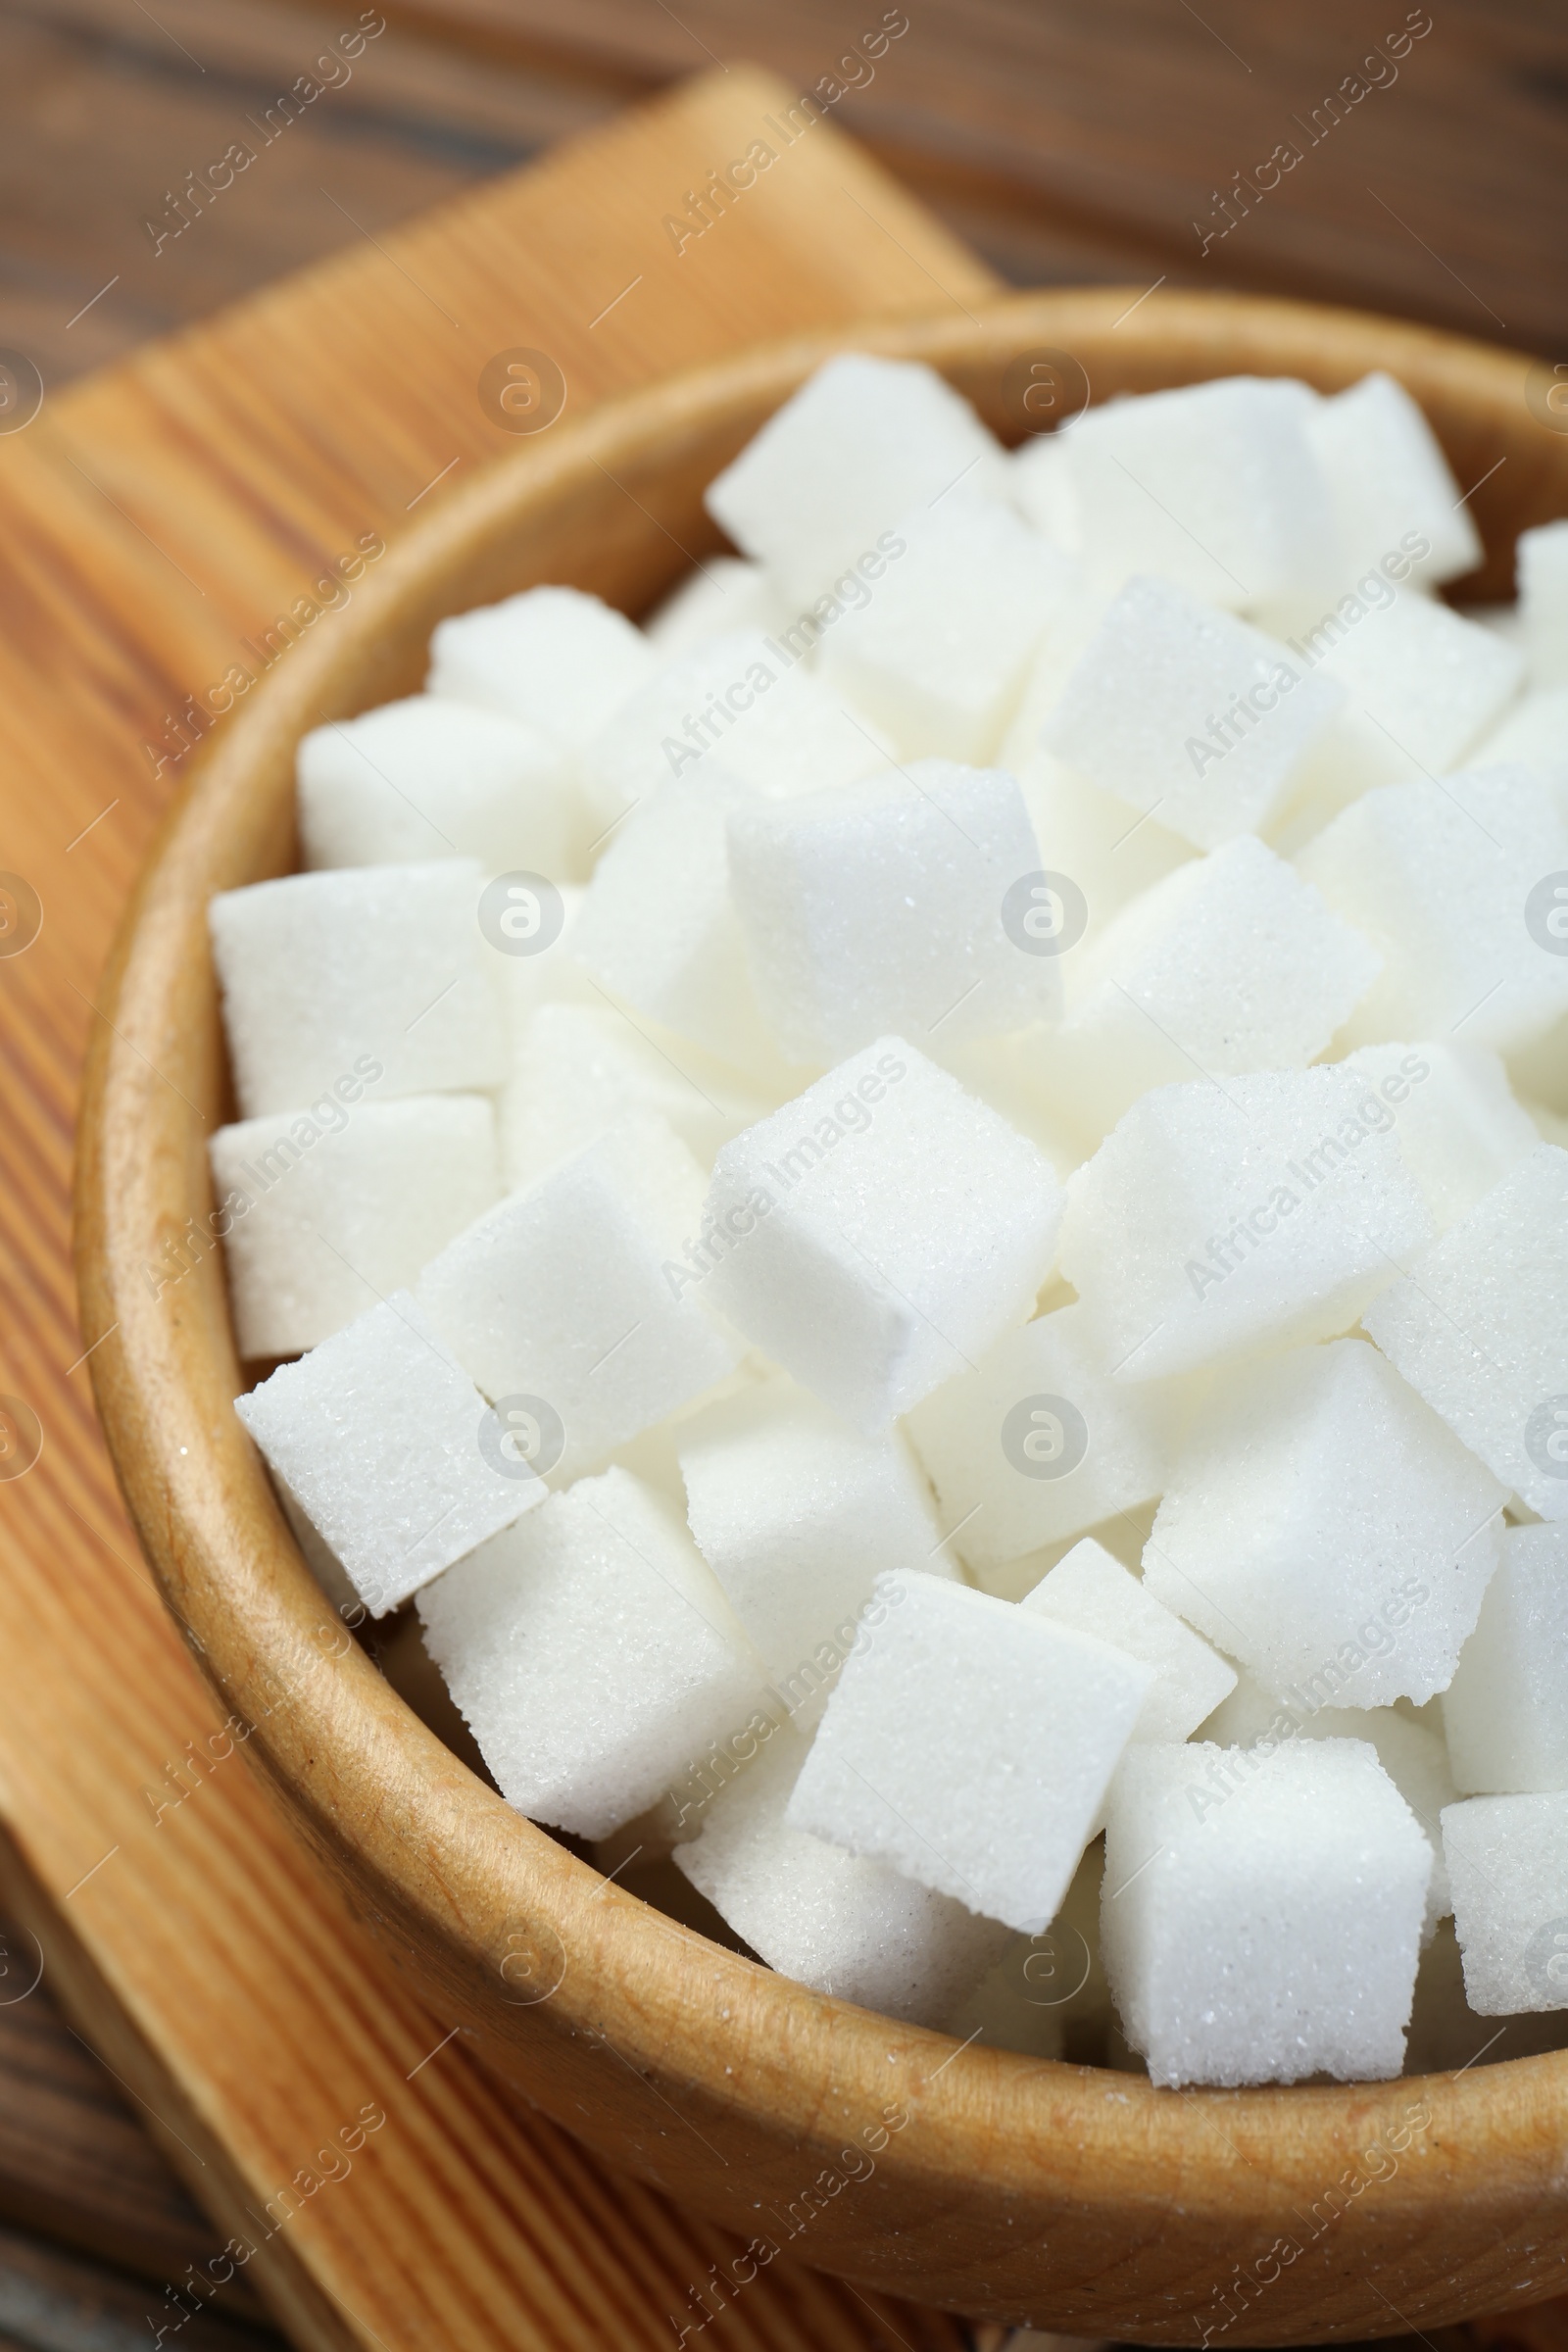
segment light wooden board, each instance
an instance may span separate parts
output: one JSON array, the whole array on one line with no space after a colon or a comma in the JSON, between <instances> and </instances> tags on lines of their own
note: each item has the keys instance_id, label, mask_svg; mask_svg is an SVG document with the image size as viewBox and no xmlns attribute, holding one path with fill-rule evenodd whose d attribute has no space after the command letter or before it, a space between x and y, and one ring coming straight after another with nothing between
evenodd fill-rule
<instances>
[{"instance_id":1,"label":"light wooden board","mask_svg":"<svg viewBox=\"0 0 1568 2352\"><path fill-rule=\"evenodd\" d=\"M499 349L546 348L564 369L571 408L750 340L861 316L969 306L994 289L990 276L830 127L811 130L704 243L677 257L661 225L666 207L712 165L740 152L787 92L739 69L712 75L539 168L467 196L379 245L369 242L47 404L31 427L0 438L0 862L42 898L43 930L25 953L1 958L0 1387L38 1415L44 1447L28 1475L0 1483L0 1873L11 1911L40 1942L53 1994L93 2041L214 2223L213 2255L234 2238L246 2278L303 2346L460 2352L483 2346L669 2345L708 2309L700 2290L727 2241L636 2186L604 2179L556 2129L513 2117L442 2019L425 2015L308 1860L240 1752L193 1765L218 1718L138 1559L94 1425L67 1251L72 1114L97 979L130 881L182 770L176 715L338 556L371 535L391 540L441 483L508 445L477 398L478 372ZM727 2314L728 2341L760 2352L849 2352L895 2340L936 2352L964 2340L953 2322L891 2308L776 2263Z\"/></svg>"}]
</instances>

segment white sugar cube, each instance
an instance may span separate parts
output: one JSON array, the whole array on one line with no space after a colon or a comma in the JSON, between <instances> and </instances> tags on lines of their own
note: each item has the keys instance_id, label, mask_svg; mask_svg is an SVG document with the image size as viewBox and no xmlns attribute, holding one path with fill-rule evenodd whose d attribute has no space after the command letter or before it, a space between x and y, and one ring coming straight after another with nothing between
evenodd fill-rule
<instances>
[{"instance_id":1,"label":"white sugar cube","mask_svg":"<svg viewBox=\"0 0 1568 2352\"><path fill-rule=\"evenodd\" d=\"M496 1206L431 1261L417 1287L422 1308L470 1376L491 1400L519 1399L554 1432L554 1466L567 1479L734 1370L741 1351L696 1299L675 1297L666 1269L702 1212L702 1174L677 1136L656 1119L629 1119Z\"/></svg>"},{"instance_id":2,"label":"white sugar cube","mask_svg":"<svg viewBox=\"0 0 1568 2352\"><path fill-rule=\"evenodd\" d=\"M879 1572L908 1568L955 1577L927 1490L900 1435L866 1440L790 1384L773 1382L711 1408L686 1425L678 1448L691 1530L791 1712L804 1723L811 1718L855 1639L856 1619Z\"/></svg>"},{"instance_id":3,"label":"white sugar cube","mask_svg":"<svg viewBox=\"0 0 1568 2352\"><path fill-rule=\"evenodd\" d=\"M1396 589L1374 572L1286 643L1289 654L1313 665L1313 675L1342 689L1347 699L1307 762L1307 788L1340 805L1374 787L1434 778L1457 766L1496 722L1517 691L1522 669L1521 656L1498 636L1461 617L1435 598Z\"/></svg>"},{"instance_id":4,"label":"white sugar cube","mask_svg":"<svg viewBox=\"0 0 1568 2352\"><path fill-rule=\"evenodd\" d=\"M1321 1054L1377 975L1382 960L1364 937L1331 912L1319 893L1253 836L1243 836L1178 868L1122 909L1073 966L1068 1011L1054 1056L1077 1117L1103 1134L1140 1095L1158 1085L1271 1068L1303 1067Z\"/></svg>"},{"instance_id":5,"label":"white sugar cube","mask_svg":"<svg viewBox=\"0 0 1568 2352\"><path fill-rule=\"evenodd\" d=\"M719 1591L671 1507L623 1469L614 1468L549 1497L538 1511L426 1590L419 1602L426 1642L507 1800L541 1821L590 1838L604 1838L681 1783L710 1743L745 1734L760 1707L760 1671Z\"/></svg>"},{"instance_id":6,"label":"white sugar cube","mask_svg":"<svg viewBox=\"0 0 1568 2352\"><path fill-rule=\"evenodd\" d=\"M256 1444L342 1565L372 1614L381 1616L544 1498L545 1488L524 1462L485 1447L486 1404L408 1293L396 1293L296 1362L283 1365L257 1389L235 1399L236 1411Z\"/></svg>"},{"instance_id":7,"label":"white sugar cube","mask_svg":"<svg viewBox=\"0 0 1568 2352\"><path fill-rule=\"evenodd\" d=\"M1414 1258L1408 1274L1368 1308L1364 1324L1379 1348L1467 1446L1545 1520L1568 1519L1568 1152L1544 1143L1506 1174L1464 1217Z\"/></svg>"},{"instance_id":8,"label":"white sugar cube","mask_svg":"<svg viewBox=\"0 0 1568 2352\"><path fill-rule=\"evenodd\" d=\"M345 1105L333 1095L318 1101L309 1111L271 1114L220 1129L209 1142L215 1195L227 1221L224 1242L238 1350L245 1357L289 1356L314 1347L394 1291L409 1288L443 1246L493 1203L501 1192L494 1114L485 1098L452 1095Z\"/></svg>"},{"instance_id":9,"label":"white sugar cube","mask_svg":"<svg viewBox=\"0 0 1568 2352\"><path fill-rule=\"evenodd\" d=\"M1082 549L1082 523L1073 490L1069 445L1066 432L1059 428L1037 432L1011 454L1007 490L1017 511L1038 533L1063 553L1076 556Z\"/></svg>"},{"instance_id":10,"label":"white sugar cube","mask_svg":"<svg viewBox=\"0 0 1568 2352\"><path fill-rule=\"evenodd\" d=\"M880 1578L863 1622L863 1642L847 1662L787 1807L788 1824L861 1854L887 1860L906 1875L1025 1934L1040 1933L1055 1916L1154 1678L1153 1668L1087 1635L971 1590L915 1572Z\"/></svg>"},{"instance_id":11,"label":"white sugar cube","mask_svg":"<svg viewBox=\"0 0 1568 2352\"><path fill-rule=\"evenodd\" d=\"M1383 955L1383 970L1346 1028L1351 1045L1395 1037L1446 1037L1462 1029L1464 1042L1509 1051L1543 1034L1568 1007L1568 937L1554 931L1568 898L1553 895L1557 877L1568 869L1568 816L1548 783L1524 768L1480 770L1380 789L1361 797L1300 854L1297 865L1344 917L1363 931Z\"/></svg>"},{"instance_id":12,"label":"white sugar cube","mask_svg":"<svg viewBox=\"0 0 1568 2352\"><path fill-rule=\"evenodd\" d=\"M1346 1066L1361 1074L1396 1111L1398 1145L1421 1188L1438 1230L1446 1230L1540 1141L1533 1119L1511 1093L1503 1066L1493 1052L1475 1045L1431 1043L1414 1046L1389 1043L1361 1048L1348 1057Z\"/></svg>"},{"instance_id":13,"label":"white sugar cube","mask_svg":"<svg viewBox=\"0 0 1568 2352\"><path fill-rule=\"evenodd\" d=\"M297 757L301 843L306 866L320 868L416 862L456 856L475 858L488 874L516 869L540 871L556 880L574 870L581 825L575 794L558 748L535 728L498 712L420 694L352 718L319 725L302 739Z\"/></svg>"},{"instance_id":14,"label":"white sugar cube","mask_svg":"<svg viewBox=\"0 0 1568 2352\"><path fill-rule=\"evenodd\" d=\"M1568 522L1558 521L1522 532L1515 547L1522 644L1532 683L1544 688L1568 684Z\"/></svg>"},{"instance_id":15,"label":"white sugar cube","mask_svg":"<svg viewBox=\"0 0 1568 2352\"><path fill-rule=\"evenodd\" d=\"M658 658L640 630L596 597L568 587L545 585L440 622L432 634L428 693L501 711L535 728L572 760L625 701L657 671Z\"/></svg>"},{"instance_id":16,"label":"white sugar cube","mask_svg":"<svg viewBox=\"0 0 1568 2352\"><path fill-rule=\"evenodd\" d=\"M1069 1180L1059 1254L1062 1273L1079 1293L1101 1356L1121 1377L1143 1380L1343 1333L1433 1231L1430 1213L1398 1148L1393 1107L1353 1070L1331 1065L1161 1088L1136 1102L1088 1163Z\"/></svg>"},{"instance_id":17,"label":"white sugar cube","mask_svg":"<svg viewBox=\"0 0 1568 2352\"><path fill-rule=\"evenodd\" d=\"M1011 1323L1023 1320L1050 1267L1061 1207L1061 1190L1042 1154L904 1040L890 1036L848 1060L717 1154L692 1266L721 1313L836 1411L873 1436L984 1349Z\"/></svg>"},{"instance_id":18,"label":"white sugar cube","mask_svg":"<svg viewBox=\"0 0 1568 2352\"><path fill-rule=\"evenodd\" d=\"M1479 1795L1445 1809L1442 1819L1445 1849L1452 1889L1455 1927L1463 1957L1465 1998L1471 2010L1486 2017L1568 2008L1568 1791Z\"/></svg>"},{"instance_id":19,"label":"white sugar cube","mask_svg":"<svg viewBox=\"0 0 1568 2352\"><path fill-rule=\"evenodd\" d=\"M1328 486L1336 532L1336 574L1348 582L1393 554L1411 558L1415 581L1434 586L1472 569L1483 560L1481 538L1440 444L1417 404L1396 379L1380 370L1316 405L1306 416L1306 433Z\"/></svg>"},{"instance_id":20,"label":"white sugar cube","mask_svg":"<svg viewBox=\"0 0 1568 2352\"><path fill-rule=\"evenodd\" d=\"M1434 1855L1423 1939L1428 1942L1452 1906L1441 1826L1442 1812L1457 1795L1443 1733L1392 1706L1364 1709L1313 1704L1299 1691L1291 1700L1276 1696L1244 1672L1237 1688L1201 1728L1207 1741L1223 1747L1255 1747L1267 1754L1294 1739L1368 1740L1425 1834ZM1233 1762L1207 1775L1209 1788L1223 1795L1234 1783L1240 1768Z\"/></svg>"},{"instance_id":21,"label":"white sugar cube","mask_svg":"<svg viewBox=\"0 0 1568 2352\"><path fill-rule=\"evenodd\" d=\"M1237 1686L1236 1670L1095 1540L1087 1538L1076 1544L1020 1602L1020 1608L1091 1635L1152 1667L1155 1676L1131 1734L1135 1741L1179 1741L1188 1739Z\"/></svg>"},{"instance_id":22,"label":"white sugar cube","mask_svg":"<svg viewBox=\"0 0 1568 2352\"><path fill-rule=\"evenodd\" d=\"M731 892L727 824L730 810L751 806L755 792L725 773L705 771L664 779L614 832L597 866L572 942L586 967L601 984L638 1010L737 1065L752 1070L776 1060L776 1052L757 1005L742 933Z\"/></svg>"},{"instance_id":23,"label":"white sugar cube","mask_svg":"<svg viewBox=\"0 0 1568 2352\"><path fill-rule=\"evenodd\" d=\"M781 802L735 806L728 818L729 863L735 906L745 935L759 1004L789 1058L802 1063L834 1062L892 1027L924 1040L1009 1031L1054 1014L1060 1003L1060 961L1052 933L1039 940L1030 927L1050 899L1041 857L1017 782L1005 773L927 759L854 785Z\"/></svg>"},{"instance_id":24,"label":"white sugar cube","mask_svg":"<svg viewBox=\"0 0 1568 2352\"><path fill-rule=\"evenodd\" d=\"M661 662L671 662L718 636L749 629L771 631L789 617L784 600L763 564L730 556L710 556L692 569L644 620L643 629Z\"/></svg>"},{"instance_id":25,"label":"white sugar cube","mask_svg":"<svg viewBox=\"0 0 1568 2352\"><path fill-rule=\"evenodd\" d=\"M1522 765L1543 776L1561 793L1568 789L1568 683L1528 691L1508 708L1497 724L1479 739L1470 756L1470 764L1477 767Z\"/></svg>"},{"instance_id":26,"label":"white sugar cube","mask_svg":"<svg viewBox=\"0 0 1568 2352\"><path fill-rule=\"evenodd\" d=\"M846 709L842 696L826 690L803 663L811 641L776 640L756 630L729 633L660 668L592 740L583 758L586 788L602 838L669 778L689 777L706 785L719 772L771 797L825 788L870 773L884 764L890 746L874 725Z\"/></svg>"},{"instance_id":27,"label":"white sugar cube","mask_svg":"<svg viewBox=\"0 0 1568 2352\"><path fill-rule=\"evenodd\" d=\"M1075 567L999 501L951 499L902 517L897 530L907 550L824 637L819 674L886 731L901 759L935 757L980 763L994 756L1015 706L1031 657L1054 612L1075 586Z\"/></svg>"},{"instance_id":28,"label":"white sugar cube","mask_svg":"<svg viewBox=\"0 0 1568 2352\"><path fill-rule=\"evenodd\" d=\"M1245 612L1287 595L1303 576L1319 577L1332 563L1326 485L1309 438L1310 398L1298 384L1237 376L1112 402L1092 410L1069 427L1066 442L1071 488L1086 557L1112 580L1135 571L1158 574L1216 606ZM1250 682L1239 676L1234 692Z\"/></svg>"},{"instance_id":29,"label":"white sugar cube","mask_svg":"<svg viewBox=\"0 0 1568 2352\"><path fill-rule=\"evenodd\" d=\"M911 509L928 507L960 488L1005 495L1006 467L1003 452L966 403L927 367L852 354L826 362L773 416L707 491L707 508L745 554L763 561L792 599L810 600L838 573L853 565Z\"/></svg>"},{"instance_id":30,"label":"white sugar cube","mask_svg":"<svg viewBox=\"0 0 1568 2352\"><path fill-rule=\"evenodd\" d=\"M975 1568L997 1565L1082 1532L1162 1494L1197 1398L1192 1381L1114 1382L1090 1342L1084 1308L1074 1302L1004 1334L972 1370L960 1371L913 1408L908 1433L940 1498L944 1527L955 1530L954 1546Z\"/></svg>"},{"instance_id":31,"label":"white sugar cube","mask_svg":"<svg viewBox=\"0 0 1568 2352\"><path fill-rule=\"evenodd\" d=\"M1505 1491L1365 1341L1347 1339L1250 1365L1221 1384L1203 1403L1160 1504L1144 1561L1147 1588L1285 1698L1303 1692L1305 1705L1377 1706L1403 1695L1422 1703L1450 1681L1498 1557Z\"/></svg>"},{"instance_id":32,"label":"white sugar cube","mask_svg":"<svg viewBox=\"0 0 1568 2352\"><path fill-rule=\"evenodd\" d=\"M505 1054L498 998L485 965L476 913L484 877L476 859L295 874L220 894L209 905L209 918L236 1093L243 1117L300 1107L330 1092L349 1073L376 1086L378 1098L495 1087L504 1075Z\"/></svg>"},{"instance_id":33,"label":"white sugar cube","mask_svg":"<svg viewBox=\"0 0 1568 2352\"><path fill-rule=\"evenodd\" d=\"M1503 1537L1501 1561L1487 1591L1479 1620L1441 1704L1455 1785L1466 1793L1533 1793L1568 1789L1568 1527L1542 1524L1508 1528Z\"/></svg>"},{"instance_id":34,"label":"white sugar cube","mask_svg":"<svg viewBox=\"0 0 1568 2352\"><path fill-rule=\"evenodd\" d=\"M1300 1741L1269 1756L1199 1743L1132 1748L1112 1788L1102 1911L1102 1951L1124 2032L1158 2085L1293 2082L1319 2072L1347 2081L1387 2080L1401 2072L1432 1861L1429 1843L1370 1745L1357 1740ZM1233 1764L1229 1783L1216 1792L1205 1768Z\"/></svg>"},{"instance_id":35,"label":"white sugar cube","mask_svg":"<svg viewBox=\"0 0 1568 2352\"><path fill-rule=\"evenodd\" d=\"M548 1003L535 1011L512 1059L500 1105L500 1137L507 1187L513 1191L531 1182L556 1162L587 1147L625 1116L648 1115L665 1120L702 1162L710 1165L718 1145L764 1113L766 1102L742 1089L727 1071L682 1041L662 1046L623 1012L601 998L597 1004Z\"/></svg>"},{"instance_id":36,"label":"white sugar cube","mask_svg":"<svg viewBox=\"0 0 1568 2352\"><path fill-rule=\"evenodd\" d=\"M1197 596L1163 578L1136 577L1122 589L1076 665L1042 734L1043 745L1085 779L1200 848L1210 849L1242 832L1257 831L1292 795L1306 751L1342 705L1342 691L1254 628L1200 602Z\"/></svg>"},{"instance_id":37,"label":"white sugar cube","mask_svg":"<svg viewBox=\"0 0 1568 2352\"><path fill-rule=\"evenodd\" d=\"M708 1808L699 1838L676 1848L676 1865L760 1958L777 1971L814 1989L907 2022L942 2027L994 1962L1007 1940L1004 1930L876 1859L863 1858L787 1825L786 1809L807 1750L805 1740L780 1728L751 1768L739 1776Z\"/></svg>"}]
</instances>

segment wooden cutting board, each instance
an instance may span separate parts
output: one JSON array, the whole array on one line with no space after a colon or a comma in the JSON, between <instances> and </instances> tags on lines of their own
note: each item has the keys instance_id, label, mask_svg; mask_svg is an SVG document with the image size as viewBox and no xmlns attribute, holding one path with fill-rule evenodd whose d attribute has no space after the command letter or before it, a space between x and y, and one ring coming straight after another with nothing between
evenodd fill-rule
<instances>
[{"instance_id":1,"label":"wooden cutting board","mask_svg":"<svg viewBox=\"0 0 1568 2352\"><path fill-rule=\"evenodd\" d=\"M447 2020L424 2012L303 1851L238 1750L208 1747L218 1712L140 1563L93 1419L87 1355L104 1335L77 1331L68 1234L73 1112L99 971L154 827L186 773L209 692L251 648L334 622L310 592L328 561L394 539L448 483L513 444L478 380L497 353L545 351L564 376L567 412L747 342L866 316L970 306L996 289L988 273L828 123L813 126L703 236L677 248L662 222L712 169L743 153L796 93L739 67L718 73L377 243L374 239L25 413L1 377L0 491L0 1036L5 1110L0 1129L0 1892L27 1934L0 1980L11 1998L38 1960L54 1995L130 2095L212 2221L212 2276L234 2264L302 2346L461 2352L480 2347L673 2346L707 2323L705 2286L728 2240L634 2184L607 2178L555 2127L511 2115ZM725 2313L727 2340L752 2352L858 2352L876 2343L957 2352L964 2330L775 2263ZM186 2278L148 2297L150 2342L201 2297Z\"/></svg>"}]
</instances>

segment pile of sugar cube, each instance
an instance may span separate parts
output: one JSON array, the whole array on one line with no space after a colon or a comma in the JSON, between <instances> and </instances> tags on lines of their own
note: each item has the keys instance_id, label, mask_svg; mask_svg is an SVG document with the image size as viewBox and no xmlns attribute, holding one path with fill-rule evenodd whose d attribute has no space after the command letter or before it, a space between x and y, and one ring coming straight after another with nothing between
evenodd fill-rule
<instances>
[{"instance_id":1,"label":"pile of sugar cube","mask_svg":"<svg viewBox=\"0 0 1568 2352\"><path fill-rule=\"evenodd\" d=\"M1523 535L1516 606L1464 612L1436 593L1481 560L1468 503L1415 403L1386 374L1324 398L1300 382L1241 377L1108 401L1012 453L926 368L851 355L822 366L710 486L707 507L737 552L704 558L643 627L570 587L539 586L437 626L423 693L308 734L297 756L301 871L216 897L210 918L239 1116L210 1141L238 1347L256 1382L236 1404L325 1591L352 1616L416 1607L424 1643L501 1793L617 1875L808 1988L968 2038L1147 2071L1157 2085L1371 2079L1555 2042L1568 2002L1568 519Z\"/></svg>"}]
</instances>

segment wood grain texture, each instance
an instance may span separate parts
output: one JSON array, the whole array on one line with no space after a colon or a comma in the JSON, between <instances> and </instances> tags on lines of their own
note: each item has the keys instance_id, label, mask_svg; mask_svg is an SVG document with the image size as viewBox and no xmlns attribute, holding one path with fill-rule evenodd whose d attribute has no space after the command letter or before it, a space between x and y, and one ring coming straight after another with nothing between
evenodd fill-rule
<instances>
[{"instance_id":1,"label":"wood grain texture","mask_svg":"<svg viewBox=\"0 0 1568 2352\"><path fill-rule=\"evenodd\" d=\"M895 2025L804 1989L663 1920L514 1814L421 1726L325 1612L229 1403L239 1384L216 1250L166 1295L144 1279L164 1241L209 1210L204 1133L221 1113L224 1078L204 911L211 892L285 869L293 854L293 749L305 727L409 689L438 616L541 579L569 578L638 611L710 535L702 487L835 343L817 338L720 362L600 412L468 481L381 564L358 602L252 693L203 760L200 781L147 873L110 981L112 1024L94 1042L84 1121L81 1270L97 1389L134 1514L166 1591L315 1842L354 1887L437 2008L463 2022L491 2067L607 2157L732 2226L791 2213L815 2261L858 2281L983 2316L1142 2340L1191 2342L1229 2278L1288 2234L1297 2251L1225 2329L1234 2342L1379 2334L1553 2291L1568 2266L1568 2198L1558 2153L1568 2108L1568 2052L1395 2084L1171 2094L1134 2077L1040 2062ZM928 322L857 326L856 343L936 363L997 427L1016 438L1015 363L1042 347L1075 353L1100 397L1233 372L1300 374L1329 391L1386 366L1420 399L1474 500L1491 565L1474 585L1506 579L1517 529L1568 510L1568 438L1537 421L1522 360L1427 331L1290 305L1159 293L1131 313L1123 291L1033 296ZM1362 2201L1336 2207L1328 2192L1390 2132L1405 2160ZM845 2149L865 2140L878 2161L850 2190ZM269 1688L290 1691L287 1709L265 1711ZM841 2181L813 2210L812 2183Z\"/></svg>"},{"instance_id":2,"label":"wood grain texture","mask_svg":"<svg viewBox=\"0 0 1568 2352\"><path fill-rule=\"evenodd\" d=\"M548 342L565 367L572 409L761 334L931 306L934 274L973 304L995 281L844 142L813 134L778 184L682 268L656 245L663 193L717 143L727 154L774 86L737 74L712 78L544 165L319 270L49 403L33 426L0 438L0 714L7 865L39 890L44 926L26 952L0 957L0 1390L24 1399L43 1425L42 1457L0 1490L0 1881L11 1916L42 1943L52 1995L94 2043L212 2223L211 2263L235 2239L241 2273L301 2346L424 2352L670 2344L671 2323L737 2241L609 2177L556 2127L520 2116L476 2066L452 2011L432 2014L388 1968L389 1922L359 1921L314 1868L258 1775L219 1737L222 1719L142 1567L95 1427L67 1233L74 1095L110 942L133 877L186 766L165 717L215 679L360 535L406 536L420 493L457 459L456 482L511 439L478 407L476 379L489 354L521 340ZM851 2352L898 2336L924 2352L959 2352L953 2323L877 2304L778 2262L751 2286L729 2327L748 2352ZM602 305L639 274L645 285L595 327ZM387 2119L348 2150L367 2106Z\"/></svg>"}]
</instances>

